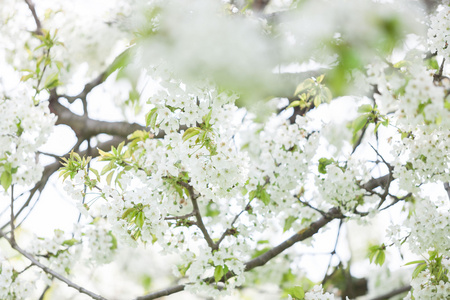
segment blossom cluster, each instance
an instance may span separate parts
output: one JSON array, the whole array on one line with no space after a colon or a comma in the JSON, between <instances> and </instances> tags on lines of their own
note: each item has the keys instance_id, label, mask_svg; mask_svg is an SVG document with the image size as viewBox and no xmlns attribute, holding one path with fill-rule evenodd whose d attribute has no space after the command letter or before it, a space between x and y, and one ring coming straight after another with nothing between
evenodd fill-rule
<instances>
[{"instance_id":1,"label":"blossom cluster","mask_svg":"<svg viewBox=\"0 0 450 300\"><path fill-rule=\"evenodd\" d=\"M443 300L447 299L450 294L450 281L445 282L442 280L436 284L431 283L433 276L428 269L420 273L417 277L412 279L411 284L412 291L404 298L405 300L416 299L432 299ZM447 261L447 265L443 271L448 274L450 271L450 267Z\"/></svg>"},{"instance_id":2,"label":"blossom cluster","mask_svg":"<svg viewBox=\"0 0 450 300\"><path fill-rule=\"evenodd\" d=\"M10 93L2 95L0 99L0 110L2 113L2 121L0 125L0 174L8 173L10 177L9 184L30 185L35 183L41 178L43 169L42 165L38 163L35 153L40 146L44 144L52 131L55 121L55 117L50 112L47 106L43 103L36 105L33 102L31 94L21 89L17 89Z\"/></svg>"},{"instance_id":3,"label":"blossom cluster","mask_svg":"<svg viewBox=\"0 0 450 300\"><path fill-rule=\"evenodd\" d=\"M431 22L430 27L428 30L428 39L430 47L430 52L437 52L437 54L447 58L450 57L450 51L449 47L450 37L450 5L449 1L443 1L443 5L441 7L430 19Z\"/></svg>"}]
</instances>

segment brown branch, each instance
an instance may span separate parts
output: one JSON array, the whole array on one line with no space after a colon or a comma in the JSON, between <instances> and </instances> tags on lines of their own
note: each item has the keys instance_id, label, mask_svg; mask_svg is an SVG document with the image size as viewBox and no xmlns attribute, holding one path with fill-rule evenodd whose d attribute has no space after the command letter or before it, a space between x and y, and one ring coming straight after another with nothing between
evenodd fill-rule
<instances>
[{"instance_id":1,"label":"brown branch","mask_svg":"<svg viewBox=\"0 0 450 300\"><path fill-rule=\"evenodd\" d=\"M386 300L391 298L397 295L408 292L411 288L411 286L406 286L399 288L392 291L383 295L375 297L370 300Z\"/></svg>"},{"instance_id":2,"label":"brown branch","mask_svg":"<svg viewBox=\"0 0 450 300\"><path fill-rule=\"evenodd\" d=\"M261 255L249 261L245 265L245 271L251 270L259 266L263 266L265 264L270 260L299 241L302 241L314 235L323 227L331 221L336 218L341 218L342 216L338 208L331 208L328 213L328 217L321 217L318 221L314 222L308 227L298 232L282 243Z\"/></svg>"},{"instance_id":3,"label":"brown branch","mask_svg":"<svg viewBox=\"0 0 450 300\"><path fill-rule=\"evenodd\" d=\"M444 185L444 187L447 193L449 199L450 201L450 186L449 182L445 182Z\"/></svg>"},{"instance_id":4,"label":"brown branch","mask_svg":"<svg viewBox=\"0 0 450 300\"><path fill-rule=\"evenodd\" d=\"M179 184L187 189L192 202L194 211L196 218L196 223L195 223L197 226L201 231L208 245L211 249L213 252L213 250L217 250L217 246L216 245L211 238L203 222L197 200L198 197L195 196L194 190L192 186L185 182L179 180L178 184Z\"/></svg>"},{"instance_id":5,"label":"brown branch","mask_svg":"<svg viewBox=\"0 0 450 300\"><path fill-rule=\"evenodd\" d=\"M15 229L14 222L15 219L14 214L14 192L13 194L14 189L14 185L11 185L11 195L10 212L10 225L11 229L10 234L12 242L13 241L15 241L15 237L14 233Z\"/></svg>"},{"instance_id":6,"label":"brown branch","mask_svg":"<svg viewBox=\"0 0 450 300\"><path fill-rule=\"evenodd\" d=\"M256 11L262 12L265 8L270 2L270 0L254 0L252 5L252 9Z\"/></svg>"},{"instance_id":7,"label":"brown branch","mask_svg":"<svg viewBox=\"0 0 450 300\"><path fill-rule=\"evenodd\" d=\"M34 265L43 270L44 272L65 283L70 287L74 288L81 293L85 294L96 300L105 300L107 299L90 291L74 283L67 278L53 270L49 268L41 263L29 253L19 247L15 241L11 239L7 239L13 249L14 249L29 260ZM3 235L1 231L0 235Z\"/></svg>"},{"instance_id":8,"label":"brown branch","mask_svg":"<svg viewBox=\"0 0 450 300\"><path fill-rule=\"evenodd\" d=\"M262 266L275 257L298 242L307 239L315 234L323 227L331 221L335 219L340 219L343 217L338 208L331 208L327 214L327 217L324 216L317 221L310 224L310 226L302 230L290 237L290 238L261 255L245 263L245 272L249 271L257 267ZM177 285L172 287L151 293L144 296L138 297L134 300L149 300L158 298L163 296L167 296L184 290L186 285ZM223 278L222 280L227 280L235 276L236 276L233 272L228 272ZM214 277L210 277L203 280L207 283L214 281Z\"/></svg>"},{"instance_id":9,"label":"brown branch","mask_svg":"<svg viewBox=\"0 0 450 300\"><path fill-rule=\"evenodd\" d=\"M36 12L34 3L30 0L24 0L28 6L31 12L35 22L36 23L36 27L35 34L39 35L43 35L41 22L40 21L38 17Z\"/></svg>"},{"instance_id":10,"label":"brown branch","mask_svg":"<svg viewBox=\"0 0 450 300\"><path fill-rule=\"evenodd\" d=\"M177 293L184 290L185 289L185 285L177 285L172 287L148 294L147 295L135 298L135 300L147 300L156 299L160 297L167 296L172 294Z\"/></svg>"},{"instance_id":11,"label":"brown branch","mask_svg":"<svg viewBox=\"0 0 450 300\"><path fill-rule=\"evenodd\" d=\"M102 133L114 136L126 137L133 132L137 130L146 130L146 127L135 123L131 124L127 122L110 122L91 119L86 115L81 116L74 113L59 103L56 99L51 99L49 105L51 112L58 116L56 123L56 125L62 124L70 126L77 136L83 139L88 139Z\"/></svg>"},{"instance_id":12,"label":"brown branch","mask_svg":"<svg viewBox=\"0 0 450 300\"><path fill-rule=\"evenodd\" d=\"M217 249L218 249L221 243L227 235L229 235L233 228L234 223L235 223L242 213L246 211L250 206L250 204L252 200L250 200L246 205L242 211L237 214L231 223L229 227L230 228L227 228L219 239L215 244Z\"/></svg>"},{"instance_id":13,"label":"brown branch","mask_svg":"<svg viewBox=\"0 0 450 300\"><path fill-rule=\"evenodd\" d=\"M185 215L179 216L175 216L165 217L164 220L179 220L186 219L192 216L195 216L196 215L195 211L192 211L192 212Z\"/></svg>"},{"instance_id":14,"label":"brown branch","mask_svg":"<svg viewBox=\"0 0 450 300\"><path fill-rule=\"evenodd\" d=\"M389 181L392 181L396 178L394 178L389 174L387 174L383 176L378 178L374 178L370 180L366 183L362 185L363 188L369 191L370 191L378 187L383 187L388 185Z\"/></svg>"},{"instance_id":15,"label":"brown branch","mask_svg":"<svg viewBox=\"0 0 450 300\"><path fill-rule=\"evenodd\" d=\"M94 79L90 82L86 84L82 92L75 96L61 95L59 96L67 99L69 103L73 103L75 100L80 99L83 101L86 101L87 96L92 90L92 89L101 84L102 84L107 77L107 75L106 71L105 71L100 74Z\"/></svg>"}]
</instances>

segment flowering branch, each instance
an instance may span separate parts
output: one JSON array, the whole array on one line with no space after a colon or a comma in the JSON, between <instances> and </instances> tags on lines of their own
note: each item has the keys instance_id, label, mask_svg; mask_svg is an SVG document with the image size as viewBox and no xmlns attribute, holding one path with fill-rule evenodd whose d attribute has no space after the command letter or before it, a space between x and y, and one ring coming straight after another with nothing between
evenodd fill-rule
<instances>
[{"instance_id":1,"label":"flowering branch","mask_svg":"<svg viewBox=\"0 0 450 300\"><path fill-rule=\"evenodd\" d=\"M408 292L411 288L412 287L408 285L394 290L390 292L380 296L375 297L370 300L380 300L389 299L397 295Z\"/></svg>"},{"instance_id":2,"label":"flowering branch","mask_svg":"<svg viewBox=\"0 0 450 300\"><path fill-rule=\"evenodd\" d=\"M41 263L29 253L19 247L15 241L15 240L5 237L13 249L17 250L21 254L29 260L34 265L41 269L46 273L52 276L65 283L69 286L77 290L81 293L85 294L96 300L105 300L107 299L90 291L74 283L65 277L53 270L47 267ZM3 234L0 230L0 236L3 236Z\"/></svg>"},{"instance_id":3,"label":"flowering branch","mask_svg":"<svg viewBox=\"0 0 450 300\"><path fill-rule=\"evenodd\" d=\"M247 272L257 267L262 266L285 250L291 247L296 243L304 240L312 236L331 221L335 219L342 219L343 217L338 208L333 208L328 211L327 216L324 216L318 220L310 224L310 226L298 232L285 241L266 252L255 258L246 262L244 271ZM172 287L148 294L144 296L138 297L134 300L149 300L158 298L163 296L167 296L184 290L186 285L177 285ZM227 280L235 276L234 272L229 272L225 275L224 275L222 280ZM215 281L213 277L204 279L205 282L210 282Z\"/></svg>"},{"instance_id":4,"label":"flowering branch","mask_svg":"<svg viewBox=\"0 0 450 300\"><path fill-rule=\"evenodd\" d=\"M25 1L29 8L31 12L33 17L36 24L36 28L35 33L39 35L43 35L41 22L40 21L38 17L36 12L34 3L30 0L25 0Z\"/></svg>"},{"instance_id":5,"label":"flowering branch","mask_svg":"<svg viewBox=\"0 0 450 300\"><path fill-rule=\"evenodd\" d=\"M201 231L209 247L213 250L218 250L217 246L213 241L210 236L203 222L199 207L197 201L198 195L196 196L194 192L193 187L187 183L182 181L177 182L187 189L193 205L193 212L195 213L196 219L196 223L195 223L197 226Z\"/></svg>"}]
</instances>

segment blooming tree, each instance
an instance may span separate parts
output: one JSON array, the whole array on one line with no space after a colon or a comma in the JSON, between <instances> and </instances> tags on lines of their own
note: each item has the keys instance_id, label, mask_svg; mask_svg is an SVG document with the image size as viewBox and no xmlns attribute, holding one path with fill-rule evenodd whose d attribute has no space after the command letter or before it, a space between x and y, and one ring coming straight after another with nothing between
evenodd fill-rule
<instances>
[{"instance_id":1,"label":"blooming tree","mask_svg":"<svg viewBox=\"0 0 450 300\"><path fill-rule=\"evenodd\" d=\"M352 299L365 295L372 299L450 299L450 155L450 82L445 64L450 55L450 5L449 1L275 0L62 1L0 0L0 116L0 174L2 211L0 217L0 299L143 299L201 297L262 298L319 299ZM65 195L80 209L72 231L55 229L53 236L38 237L27 226L27 218L51 182L63 187ZM65 125L74 133L72 149L61 157L45 149L54 129ZM349 247L338 247L344 239L364 240L378 219L389 223L379 239L362 247L362 258ZM320 280L314 279L303 258L327 262ZM317 240L331 231L327 253L321 255ZM363 276L354 275L359 266L372 270ZM350 230L353 223L363 225L363 234Z\"/></svg>"}]
</instances>

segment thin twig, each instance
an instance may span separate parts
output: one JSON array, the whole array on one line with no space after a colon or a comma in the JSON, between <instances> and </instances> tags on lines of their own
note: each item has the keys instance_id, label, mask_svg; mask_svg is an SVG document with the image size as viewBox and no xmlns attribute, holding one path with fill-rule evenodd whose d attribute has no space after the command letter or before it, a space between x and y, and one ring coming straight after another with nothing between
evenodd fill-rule
<instances>
[{"instance_id":1,"label":"thin twig","mask_svg":"<svg viewBox=\"0 0 450 300\"><path fill-rule=\"evenodd\" d=\"M164 220L179 220L186 219L188 218L196 215L196 212L195 211L191 211L193 212L180 216L175 216L165 217Z\"/></svg>"},{"instance_id":2,"label":"thin twig","mask_svg":"<svg viewBox=\"0 0 450 300\"><path fill-rule=\"evenodd\" d=\"M67 278L53 270L49 268L41 263L29 253L19 247L15 241L11 239L7 239L10 244L12 248L16 250L30 261L34 265L38 267L48 274L67 284L68 286L77 290L81 293L85 294L96 300L105 300L107 299L90 291L74 283Z\"/></svg>"},{"instance_id":3,"label":"thin twig","mask_svg":"<svg viewBox=\"0 0 450 300\"><path fill-rule=\"evenodd\" d=\"M285 250L291 247L296 243L304 240L314 235L323 227L333 220L339 218L343 218L338 208L333 208L328 211L327 216L323 216L318 220L310 224L310 226L298 232L283 242L257 257L245 263L245 272L249 271L257 267L262 266ZM134 300L152 300L163 296L167 296L184 290L186 286L181 284L148 294L144 296L138 297ZM225 276L224 274L222 281L224 281L236 276L233 272L228 272ZM207 283L214 282L214 277L209 277L203 280Z\"/></svg>"},{"instance_id":4,"label":"thin twig","mask_svg":"<svg viewBox=\"0 0 450 300\"><path fill-rule=\"evenodd\" d=\"M336 254L336 250L339 239L341 229L343 222L343 221L341 218L338 228L338 230L334 246L334 247L331 253L330 251L330 256L328 264L326 270L325 275L322 281L322 285L324 285L328 279L329 277L327 276L329 269L331 265L333 256Z\"/></svg>"},{"instance_id":5,"label":"thin twig","mask_svg":"<svg viewBox=\"0 0 450 300\"><path fill-rule=\"evenodd\" d=\"M203 234L204 238L206 241L209 247L213 250L217 250L215 243L214 243L209 234L203 222L197 200L198 196L196 198L195 193L193 187L187 183L179 180L178 184L179 184L187 189L192 202L196 218L196 224Z\"/></svg>"},{"instance_id":6,"label":"thin twig","mask_svg":"<svg viewBox=\"0 0 450 300\"><path fill-rule=\"evenodd\" d=\"M31 12L33 17L36 24L36 28L35 33L39 35L43 35L41 22L40 21L38 17L36 12L34 3L30 0L25 0L25 1L29 8Z\"/></svg>"},{"instance_id":7,"label":"thin twig","mask_svg":"<svg viewBox=\"0 0 450 300\"><path fill-rule=\"evenodd\" d=\"M221 243L225 238L226 236L230 234L231 229L232 229L234 224L243 212L245 212L250 205L253 199L247 203L242 211L237 214L231 223L229 227L230 228L227 228L219 239L216 243L216 248L218 249Z\"/></svg>"},{"instance_id":8,"label":"thin twig","mask_svg":"<svg viewBox=\"0 0 450 300\"><path fill-rule=\"evenodd\" d=\"M449 182L445 182L444 185L444 187L447 192L449 200L450 200L450 186Z\"/></svg>"},{"instance_id":9,"label":"thin twig","mask_svg":"<svg viewBox=\"0 0 450 300\"><path fill-rule=\"evenodd\" d=\"M411 288L411 286L406 286L399 288L392 291L383 295L375 297L370 300L386 300L391 298L397 295L408 292Z\"/></svg>"},{"instance_id":10,"label":"thin twig","mask_svg":"<svg viewBox=\"0 0 450 300\"><path fill-rule=\"evenodd\" d=\"M14 195L13 197L14 191L14 185L11 185L11 195L10 212L10 224L11 230L10 232L11 240L15 242L15 237L14 233L15 229L14 224L15 217L14 216Z\"/></svg>"}]
</instances>

